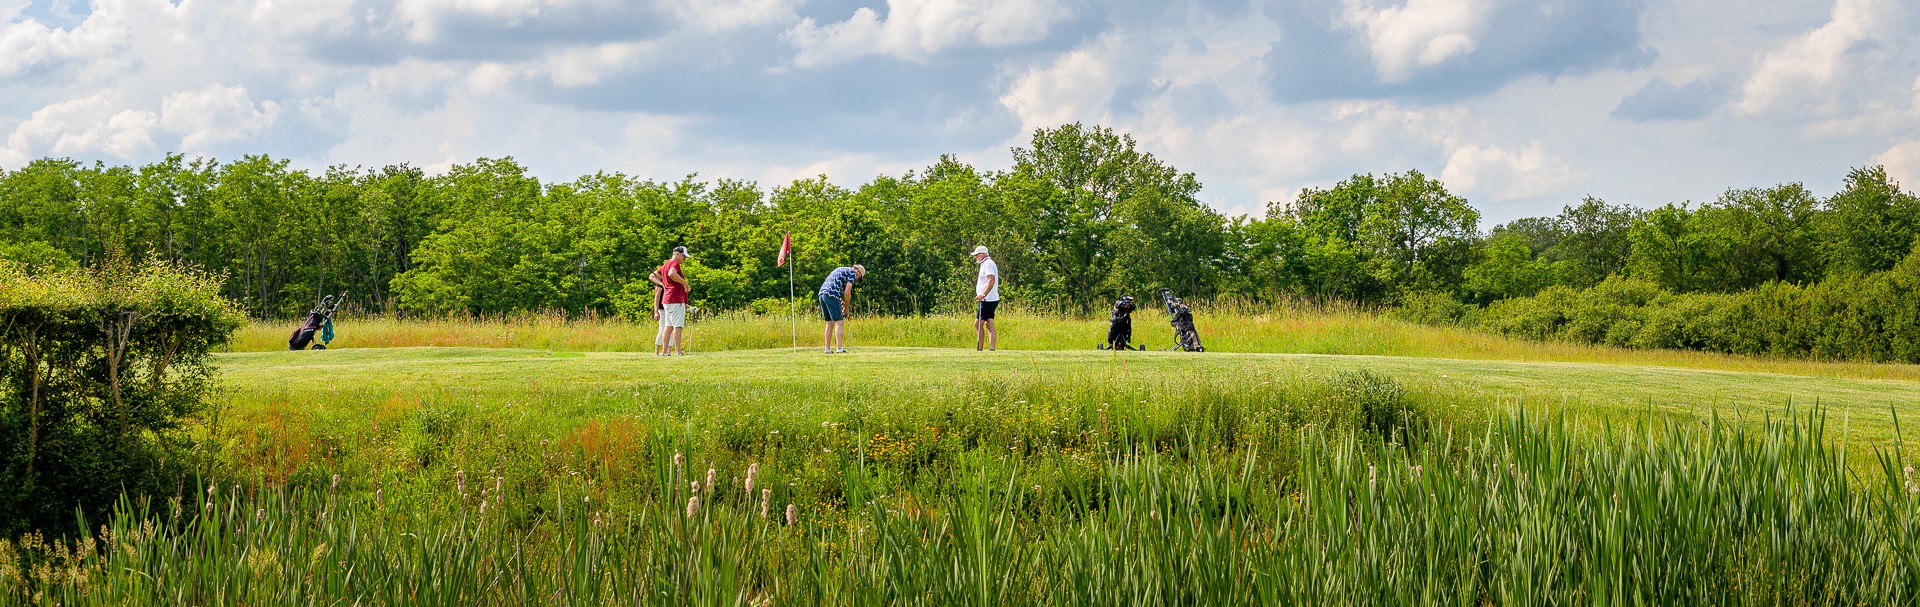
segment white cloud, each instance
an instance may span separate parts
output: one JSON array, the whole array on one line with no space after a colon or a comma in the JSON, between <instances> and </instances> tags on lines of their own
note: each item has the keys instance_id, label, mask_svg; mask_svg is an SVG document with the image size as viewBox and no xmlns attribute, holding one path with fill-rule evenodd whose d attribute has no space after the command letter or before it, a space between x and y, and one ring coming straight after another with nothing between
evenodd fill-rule
<instances>
[{"instance_id":1,"label":"white cloud","mask_svg":"<svg viewBox=\"0 0 1920 607\"><path fill-rule=\"evenodd\" d=\"M1384 156L1406 148L1410 145L1452 147L1471 113L1458 106L1404 107L1397 103L1386 101L1363 101L1339 103L1331 114L1332 121L1344 130L1338 144L1340 150L1356 156Z\"/></svg>"},{"instance_id":2,"label":"white cloud","mask_svg":"<svg viewBox=\"0 0 1920 607\"><path fill-rule=\"evenodd\" d=\"M18 124L10 135L4 152L0 152L0 163L19 165L32 158L48 155L73 156L106 155L125 161L139 160L154 149L151 133L158 120L152 112L118 108L107 92L101 91L90 95L51 104L34 112L28 119Z\"/></svg>"},{"instance_id":3,"label":"white cloud","mask_svg":"<svg viewBox=\"0 0 1920 607\"><path fill-rule=\"evenodd\" d=\"M1080 121L1100 121L1105 118L1107 103L1121 77L1116 71L1116 54L1126 43L1116 36L1109 37L1058 56L1048 63L1029 67L1015 76L997 101L1019 118L1023 131Z\"/></svg>"},{"instance_id":4,"label":"white cloud","mask_svg":"<svg viewBox=\"0 0 1920 607\"><path fill-rule=\"evenodd\" d=\"M1858 53L1870 42L1883 41L1902 20L1903 10L1898 0L1836 0L1828 22L1761 58L1745 85L1742 98L1733 107L1738 112L1749 115L1776 109L1803 109L1830 113L1835 112L1836 91L1857 73ZM1895 44L1910 43L1902 40L1887 40Z\"/></svg>"},{"instance_id":5,"label":"white cloud","mask_svg":"<svg viewBox=\"0 0 1920 607\"><path fill-rule=\"evenodd\" d=\"M1457 193L1483 194L1496 201L1536 198L1562 191L1586 181L1588 174L1574 169L1565 161L1547 152L1542 142L1536 140L1517 152L1494 146L1465 145L1453 150L1441 175L1441 180Z\"/></svg>"},{"instance_id":6,"label":"white cloud","mask_svg":"<svg viewBox=\"0 0 1920 607\"><path fill-rule=\"evenodd\" d=\"M1484 27L1490 8L1487 0L1409 0L1404 4L1375 8L1363 0L1346 0L1344 19L1346 25L1363 31L1367 37L1370 54L1383 80L1389 82L1405 81L1417 68L1434 66L1456 57L1470 53L1478 46L1477 37Z\"/></svg>"},{"instance_id":7,"label":"white cloud","mask_svg":"<svg viewBox=\"0 0 1920 607\"><path fill-rule=\"evenodd\" d=\"M127 25L113 10L95 12L73 29L52 28L33 20L13 21L13 15L9 15L0 31L0 78L15 77L35 68L55 69L69 64L107 56L124 48L129 34ZM11 12L17 13L20 7L15 7Z\"/></svg>"},{"instance_id":8,"label":"white cloud","mask_svg":"<svg viewBox=\"0 0 1920 607\"><path fill-rule=\"evenodd\" d=\"M668 8L684 22L706 30L723 30L790 22L794 18L793 5L796 0L667 0Z\"/></svg>"},{"instance_id":9,"label":"white cloud","mask_svg":"<svg viewBox=\"0 0 1920 607\"><path fill-rule=\"evenodd\" d=\"M1900 142L1872 158L1872 164L1877 164L1885 167L1890 178L1909 191L1920 191L1920 139L1907 139Z\"/></svg>"},{"instance_id":10,"label":"white cloud","mask_svg":"<svg viewBox=\"0 0 1920 607\"><path fill-rule=\"evenodd\" d=\"M575 47L552 52L545 59L544 71L551 82L561 87L575 87L599 83L607 76L634 64L637 60L657 52L666 46L663 42L650 40L634 42L614 42L588 47ZM500 71L507 71L499 66L493 66Z\"/></svg>"},{"instance_id":11,"label":"white cloud","mask_svg":"<svg viewBox=\"0 0 1920 607\"><path fill-rule=\"evenodd\" d=\"M89 15L32 22L42 7L0 0L0 168L52 154L113 162L148 162L182 148L223 157L265 152L307 168L395 163L441 168L483 156L515 156L547 181L612 169L665 180L689 174L781 180L826 172L840 184L927 164L949 150L984 168L1002 168L1032 129L1076 121L1109 125L1207 185L1203 200L1242 213L1354 174L1426 169L1467 195L1494 221L1552 211L1586 193L1636 205L1711 197L1728 187L1796 181L1830 192L1848 168L1874 158L1920 184L1919 28L1912 27L1910 0L1793 0L1666 2L1585 0L1306 0L1297 2L1103 3L1080 0L906 0L829 3L794 0L422 0L258 1L92 0ZM1725 92L1700 100L1692 119L1649 124L1608 118L1652 77L1679 84L1725 78ZM831 4L850 8L807 22L797 6L819 14Z\"/></svg>"},{"instance_id":12,"label":"white cloud","mask_svg":"<svg viewBox=\"0 0 1920 607\"><path fill-rule=\"evenodd\" d=\"M786 37L798 50L793 63L801 67L818 67L874 54L915 61L951 48L972 45L995 47L1033 42L1043 38L1054 24L1072 15L1056 0L889 0L885 17L869 7L858 8L847 20L821 26L808 17L787 31Z\"/></svg>"},{"instance_id":13,"label":"white cloud","mask_svg":"<svg viewBox=\"0 0 1920 607\"><path fill-rule=\"evenodd\" d=\"M250 139L271 126L279 115L279 104L270 100L262 102L256 107L245 87L214 85L202 89L172 93L163 102L159 122L168 131L182 135L181 145L182 151L204 151L214 144Z\"/></svg>"},{"instance_id":14,"label":"white cloud","mask_svg":"<svg viewBox=\"0 0 1920 607\"><path fill-rule=\"evenodd\" d=\"M394 7L398 15L409 24L407 38L418 43L429 43L441 41L445 37L452 22L464 19L476 19L512 26L530 21L586 3L573 0L402 0Z\"/></svg>"}]
</instances>

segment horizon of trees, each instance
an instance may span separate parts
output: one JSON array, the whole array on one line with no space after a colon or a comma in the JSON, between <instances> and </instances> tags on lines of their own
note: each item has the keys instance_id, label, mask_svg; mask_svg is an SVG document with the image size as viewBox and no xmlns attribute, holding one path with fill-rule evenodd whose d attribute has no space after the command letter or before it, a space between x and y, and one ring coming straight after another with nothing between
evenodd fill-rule
<instances>
[{"instance_id":1,"label":"horizon of trees","mask_svg":"<svg viewBox=\"0 0 1920 607\"><path fill-rule=\"evenodd\" d=\"M908 314L965 308L973 276L967 250L985 243L1002 265L1010 300L1085 314L1124 293L1146 298L1167 287L1184 297L1299 298L1394 306L1414 294L1441 294L1476 305L1532 295L1554 286L1588 289L1614 276L1648 281L1674 293L1730 293L1776 283L1797 284L1891 269L1913 250L1920 233L1920 201L1875 166L1853 169L1839 192L1822 199L1798 183L1730 190L1708 204L1676 203L1646 210L1587 197L1554 216L1518 219L1483 232L1472 204L1422 172L1363 174L1268 205L1266 217L1226 217L1198 201L1199 180L1138 148L1133 138L1104 127L1073 124L1037 130L1007 171L983 171L945 155L925 169L845 188L820 177L773 187L729 179L656 181L603 171L567 182L541 182L510 158L477 160L432 177L406 164L370 169L337 165L315 175L264 155L224 162L173 155L138 168L46 158L0 174L0 257L36 270L98 264L115 256L196 266L226 276L222 291L258 319L301 313L324 293L350 291L352 304L368 312L424 315L513 313L545 310L644 317L650 288L644 278L676 244L690 247L695 305L716 309L785 309L787 269L773 266L781 236L793 233L795 294L805 298L831 267L862 262L872 271L860 289L863 310Z\"/></svg>"}]
</instances>

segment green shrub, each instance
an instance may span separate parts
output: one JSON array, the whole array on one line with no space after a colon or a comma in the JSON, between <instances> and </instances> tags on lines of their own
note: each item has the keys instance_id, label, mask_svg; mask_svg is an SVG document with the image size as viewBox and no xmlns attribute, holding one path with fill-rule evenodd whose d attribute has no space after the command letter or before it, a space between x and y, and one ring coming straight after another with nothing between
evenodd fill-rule
<instances>
[{"instance_id":1,"label":"green shrub","mask_svg":"<svg viewBox=\"0 0 1920 607\"><path fill-rule=\"evenodd\" d=\"M0 388L0 513L0 535L31 529L70 532L76 507L99 514L121 493L171 492L188 463L184 425L203 410L214 385L211 351L227 342L244 318L219 292L219 281L212 276L156 264L137 268L118 267L28 275L21 265L0 261Z\"/></svg>"},{"instance_id":2,"label":"green shrub","mask_svg":"<svg viewBox=\"0 0 1920 607\"><path fill-rule=\"evenodd\" d=\"M1434 311L1439 304L1414 298L1397 316L1431 324L1466 324L1510 336L1622 347L1696 349L1735 354L1890 362L1920 363L1920 297L1920 248L1903 263L1890 271L1861 275L1844 275L1806 286L1777 281L1734 294L1669 293L1652 282L1614 277L1583 291L1561 286L1550 287L1533 296L1496 301L1480 311Z\"/></svg>"},{"instance_id":3,"label":"green shrub","mask_svg":"<svg viewBox=\"0 0 1920 607\"><path fill-rule=\"evenodd\" d=\"M764 298L756 299L748 305L748 310L755 315L768 316L786 316L797 313L805 313L810 311L814 308L813 299L805 297L796 297L791 300L783 298Z\"/></svg>"},{"instance_id":4,"label":"green shrub","mask_svg":"<svg viewBox=\"0 0 1920 607\"><path fill-rule=\"evenodd\" d=\"M1447 326L1461 324L1467 322L1467 316L1475 310L1475 306L1461 302L1444 292L1426 291L1409 294L1403 298L1401 305L1390 312L1391 316L1412 322L1431 325Z\"/></svg>"},{"instance_id":5,"label":"green shrub","mask_svg":"<svg viewBox=\"0 0 1920 607\"><path fill-rule=\"evenodd\" d=\"M30 240L22 242L0 242L0 260L15 262L28 273L58 272L71 270L79 265L63 251L44 242Z\"/></svg>"},{"instance_id":6,"label":"green shrub","mask_svg":"<svg viewBox=\"0 0 1920 607\"><path fill-rule=\"evenodd\" d=\"M1334 378L1336 400L1353 412L1356 419L1353 426L1391 441L1427 421L1421 411L1407 402L1405 389L1392 378L1363 370L1356 372L1343 372Z\"/></svg>"}]
</instances>

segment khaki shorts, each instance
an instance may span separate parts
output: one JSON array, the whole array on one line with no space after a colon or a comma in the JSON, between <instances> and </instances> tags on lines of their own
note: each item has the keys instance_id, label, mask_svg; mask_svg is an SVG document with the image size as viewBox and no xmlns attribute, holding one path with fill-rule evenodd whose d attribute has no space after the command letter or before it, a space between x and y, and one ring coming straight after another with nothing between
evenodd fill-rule
<instances>
[{"instance_id":1,"label":"khaki shorts","mask_svg":"<svg viewBox=\"0 0 1920 607\"><path fill-rule=\"evenodd\" d=\"M660 320L662 327L684 327L687 304L681 303L671 303L669 304L664 304Z\"/></svg>"}]
</instances>

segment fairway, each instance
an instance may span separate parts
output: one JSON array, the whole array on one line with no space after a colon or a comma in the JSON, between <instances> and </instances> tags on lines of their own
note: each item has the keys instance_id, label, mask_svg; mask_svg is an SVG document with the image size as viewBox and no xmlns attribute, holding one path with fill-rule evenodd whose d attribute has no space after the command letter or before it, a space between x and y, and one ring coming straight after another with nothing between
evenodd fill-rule
<instances>
[{"instance_id":1,"label":"fairway","mask_svg":"<svg viewBox=\"0 0 1920 607\"><path fill-rule=\"evenodd\" d=\"M1037 384L1065 380L1118 384L1202 384L1221 389L1267 381L1295 382L1362 370L1389 376L1414 392L1489 415L1499 406L1565 413L1575 420L1620 422L1649 412L1706 417L1714 414L1751 420L1820 408L1859 447L1889 447L1896 413L1902 420L1920 419L1920 384L1909 380L1824 377L1600 363L1475 360L1359 355L1064 351L1006 351L987 353L941 348L873 347L831 357L809 349L747 350L703 353L681 358L662 358L643 353L562 352L516 349L411 347L401 348L223 354L219 358L223 374L238 403L269 401L351 411L398 397L474 397L487 402L517 396L608 395L642 392L661 385L717 389L755 388L796 394L854 391L879 395L989 384ZM595 409L552 411L557 414L627 413L616 398L602 398ZM1909 422L1905 434L1910 444L1916 437Z\"/></svg>"}]
</instances>

